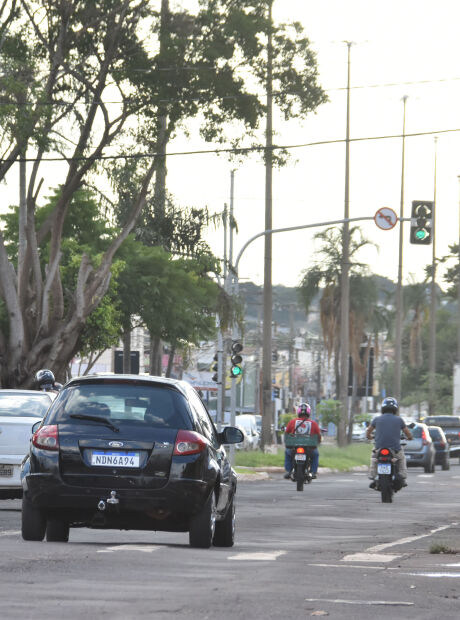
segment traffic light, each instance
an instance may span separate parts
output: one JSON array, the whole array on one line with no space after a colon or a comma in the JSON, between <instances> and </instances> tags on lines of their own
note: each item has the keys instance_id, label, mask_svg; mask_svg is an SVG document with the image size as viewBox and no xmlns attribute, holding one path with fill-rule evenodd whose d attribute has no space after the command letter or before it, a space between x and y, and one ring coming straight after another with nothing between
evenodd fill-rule
<instances>
[{"instance_id":1,"label":"traffic light","mask_svg":"<svg viewBox=\"0 0 460 620\"><path fill-rule=\"evenodd\" d=\"M214 373L213 377L212 375L212 380L217 383L219 379L218 376L218 354L216 353L213 358L214 362L211 368L211 369Z\"/></svg>"},{"instance_id":2,"label":"traffic light","mask_svg":"<svg viewBox=\"0 0 460 620\"><path fill-rule=\"evenodd\" d=\"M232 378L236 378L242 375L243 371L241 367L242 360L242 356L240 354L243 349L243 347L241 343L237 341L233 341L231 349L231 362L230 375Z\"/></svg>"},{"instance_id":3,"label":"traffic light","mask_svg":"<svg viewBox=\"0 0 460 620\"><path fill-rule=\"evenodd\" d=\"M427 245L432 243L433 219L434 204L433 201L412 201L411 223L410 236L410 243L420 245Z\"/></svg>"}]
</instances>

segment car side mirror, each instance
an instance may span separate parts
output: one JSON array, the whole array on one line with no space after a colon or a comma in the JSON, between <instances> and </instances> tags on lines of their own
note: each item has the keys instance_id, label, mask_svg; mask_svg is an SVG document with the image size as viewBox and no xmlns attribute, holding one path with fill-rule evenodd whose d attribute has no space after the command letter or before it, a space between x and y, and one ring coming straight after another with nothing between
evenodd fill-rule
<instances>
[{"instance_id":1,"label":"car side mirror","mask_svg":"<svg viewBox=\"0 0 460 620\"><path fill-rule=\"evenodd\" d=\"M230 426L223 429L223 431L219 433L218 437L221 444L234 444L242 442L244 440L244 436L241 430L235 427Z\"/></svg>"}]
</instances>

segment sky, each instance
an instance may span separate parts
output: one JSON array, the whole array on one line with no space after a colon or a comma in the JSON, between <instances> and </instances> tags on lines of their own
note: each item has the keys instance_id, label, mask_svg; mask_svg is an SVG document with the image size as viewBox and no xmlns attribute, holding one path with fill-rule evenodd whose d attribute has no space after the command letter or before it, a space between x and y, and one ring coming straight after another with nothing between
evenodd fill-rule
<instances>
[{"instance_id":1,"label":"sky","mask_svg":"<svg viewBox=\"0 0 460 620\"><path fill-rule=\"evenodd\" d=\"M373 217L380 207L389 207L400 213L403 109L402 97L407 96L406 113L404 216L409 218L412 200L432 200L436 191L436 256L441 257L449 254L449 246L459 240L460 184L460 4L455 0L389 0L384 3L373 0L273 0L273 18L279 22L300 21L317 56L320 83L330 99L302 121L294 119L284 123L275 112L274 127L277 143L284 145L308 145L316 142L339 141L335 143L292 148L290 165L273 172L273 228L279 228L333 221L344 217L347 56L347 41L351 41L350 139L358 139L350 145L350 218ZM265 172L261 159L254 155L235 167L225 156L213 154L168 156L167 187L178 205L208 207L210 213L219 213L230 200L230 169L235 168L234 210L238 231L234 238L234 258L248 239L264 230L265 208ZM273 283L297 287L303 271L313 265L319 245L314 236L317 228L273 235ZM358 257L369 264L369 271L397 280L399 224L393 230L381 231L372 220L361 223L362 232L373 244ZM403 282L423 280L425 266L431 263L432 247L409 245L409 223L404 223ZM246 249L239 263L239 279L263 284L264 238L259 238ZM168 153L215 148L199 138L191 123L190 137L178 136L168 147ZM207 239L216 256L223 257L224 236L221 228L208 230ZM5 204L17 201L17 180L12 174L7 188L2 188ZM196 0L169 0L191 10L196 9ZM441 266L438 281L445 286Z\"/></svg>"},{"instance_id":2,"label":"sky","mask_svg":"<svg viewBox=\"0 0 460 620\"><path fill-rule=\"evenodd\" d=\"M412 200L434 200L436 179L436 256L445 256L459 237L460 137L460 127L460 4L453 0L388 0L384 3L373 0L322 0L318 2L303 0L275 0L273 10L275 22L300 21L317 55L320 83L331 99L303 121L295 120L284 123L275 115L276 143L293 145L345 139L346 123L347 41L352 41L351 58L350 138L382 138L352 142L350 146L350 217L370 217L383 205L400 213L402 146L402 137L384 138L401 135L403 123L403 97L407 95L404 202L404 216L409 218ZM273 227L278 228L336 220L344 217L345 173L345 143L293 148L291 164L273 174ZM211 213L222 211L224 203L230 203L230 172L233 166L223 156L203 155L169 157L168 162L168 187L179 203L208 207ZM253 157L235 168L234 213L239 227L234 242L234 256L247 240L264 229L265 193L265 173L262 162ZM313 236L319 229L282 233L273 236L273 283L295 286L299 283L302 271L312 265L318 245ZM391 231L382 231L370 220L360 224L365 236L380 248L370 246L359 258L369 264L371 272L397 280L399 224ZM409 245L409 222L404 227L403 282L423 279L425 266L431 262L432 247ZM239 278L262 284L264 243L261 237L247 248L240 261ZM169 152L206 147L194 134L186 141L178 139L170 145ZM223 256L223 229L208 233L208 240L216 255ZM425 133L430 135L411 137L411 133Z\"/></svg>"}]
</instances>

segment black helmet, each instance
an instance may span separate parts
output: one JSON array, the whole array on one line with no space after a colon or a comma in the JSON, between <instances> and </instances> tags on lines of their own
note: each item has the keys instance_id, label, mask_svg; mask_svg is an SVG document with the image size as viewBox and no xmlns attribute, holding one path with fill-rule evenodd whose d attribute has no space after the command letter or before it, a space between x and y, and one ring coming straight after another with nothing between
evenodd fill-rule
<instances>
[{"instance_id":1,"label":"black helmet","mask_svg":"<svg viewBox=\"0 0 460 620\"><path fill-rule=\"evenodd\" d=\"M399 406L397 400L392 397L388 397L383 400L381 408L382 413L391 413L396 414L398 410Z\"/></svg>"},{"instance_id":2,"label":"black helmet","mask_svg":"<svg viewBox=\"0 0 460 620\"><path fill-rule=\"evenodd\" d=\"M39 389L45 390L50 389L54 389L55 385L55 379L54 375L51 370L46 369L42 369L37 372L35 376L35 380L37 384Z\"/></svg>"}]
</instances>

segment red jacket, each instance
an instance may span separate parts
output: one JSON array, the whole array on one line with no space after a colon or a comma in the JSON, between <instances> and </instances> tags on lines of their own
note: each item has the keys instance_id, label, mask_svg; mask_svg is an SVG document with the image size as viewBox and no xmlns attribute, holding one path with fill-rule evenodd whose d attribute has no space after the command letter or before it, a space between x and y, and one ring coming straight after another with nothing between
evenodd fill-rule
<instances>
[{"instance_id":1,"label":"red jacket","mask_svg":"<svg viewBox=\"0 0 460 620\"><path fill-rule=\"evenodd\" d=\"M298 417L289 421L285 429L285 433L290 434L304 434L308 436L313 435L319 435L318 443L321 439L321 432L317 422L308 418L302 417L303 418Z\"/></svg>"}]
</instances>

